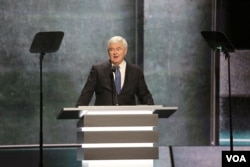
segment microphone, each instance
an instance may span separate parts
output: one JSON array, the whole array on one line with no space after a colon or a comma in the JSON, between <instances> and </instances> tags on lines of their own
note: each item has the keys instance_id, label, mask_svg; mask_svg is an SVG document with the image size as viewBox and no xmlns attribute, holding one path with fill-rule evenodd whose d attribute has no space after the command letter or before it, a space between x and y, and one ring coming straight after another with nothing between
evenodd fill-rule
<instances>
[{"instance_id":1,"label":"microphone","mask_svg":"<svg viewBox=\"0 0 250 167\"><path fill-rule=\"evenodd\" d=\"M111 71L115 73L117 67L116 66L112 66Z\"/></svg>"},{"instance_id":2,"label":"microphone","mask_svg":"<svg viewBox=\"0 0 250 167\"><path fill-rule=\"evenodd\" d=\"M117 105L118 107L119 103L118 102L117 91L115 90L116 106ZM114 74L116 72L117 66L112 66L111 70ZM112 84L113 82L114 83L113 74L112 77ZM112 85L112 90L113 88L113 84ZM114 84L115 87L116 89L116 87ZM114 90L113 89L113 91L114 91Z\"/></svg>"}]
</instances>

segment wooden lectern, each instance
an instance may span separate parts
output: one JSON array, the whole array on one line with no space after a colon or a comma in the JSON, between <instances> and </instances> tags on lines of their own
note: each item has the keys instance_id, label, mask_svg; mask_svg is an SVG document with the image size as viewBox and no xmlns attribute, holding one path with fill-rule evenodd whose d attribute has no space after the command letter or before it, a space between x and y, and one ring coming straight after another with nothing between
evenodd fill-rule
<instances>
[{"instance_id":1,"label":"wooden lectern","mask_svg":"<svg viewBox=\"0 0 250 167\"><path fill-rule=\"evenodd\" d=\"M57 119L80 119L77 123L78 132L77 133L77 142L83 146L78 149L77 158L79 160L109 160L142 159L158 159L159 155L158 150L158 118L167 118L177 110L177 107L164 107L160 105L140 105L136 106L81 106L74 108L63 108L59 114Z\"/></svg>"}]
</instances>

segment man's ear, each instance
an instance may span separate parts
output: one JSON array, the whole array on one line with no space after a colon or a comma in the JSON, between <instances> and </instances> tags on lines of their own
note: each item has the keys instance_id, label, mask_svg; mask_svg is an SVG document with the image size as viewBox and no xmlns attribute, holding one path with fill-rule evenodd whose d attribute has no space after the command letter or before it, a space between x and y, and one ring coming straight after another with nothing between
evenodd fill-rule
<instances>
[{"instance_id":1,"label":"man's ear","mask_svg":"<svg viewBox=\"0 0 250 167\"><path fill-rule=\"evenodd\" d=\"M125 51L125 55L127 55L128 48L126 48Z\"/></svg>"}]
</instances>

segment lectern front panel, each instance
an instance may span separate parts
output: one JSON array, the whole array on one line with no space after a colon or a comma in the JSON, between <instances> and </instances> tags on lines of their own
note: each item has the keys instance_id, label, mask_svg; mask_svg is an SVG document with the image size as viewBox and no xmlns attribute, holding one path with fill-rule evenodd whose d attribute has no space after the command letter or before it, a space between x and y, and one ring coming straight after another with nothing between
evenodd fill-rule
<instances>
[{"instance_id":1,"label":"lectern front panel","mask_svg":"<svg viewBox=\"0 0 250 167\"><path fill-rule=\"evenodd\" d=\"M77 127L103 127L122 126L158 126L158 117L156 114L152 114L150 115L87 115L80 119L78 123L77 122Z\"/></svg>"},{"instance_id":2,"label":"lectern front panel","mask_svg":"<svg viewBox=\"0 0 250 167\"><path fill-rule=\"evenodd\" d=\"M101 131L89 132L78 132L77 135L77 139L78 143L103 143L158 143L158 131L154 130L156 131L114 131L103 132Z\"/></svg>"},{"instance_id":3,"label":"lectern front panel","mask_svg":"<svg viewBox=\"0 0 250 167\"><path fill-rule=\"evenodd\" d=\"M129 147L125 148L85 148L84 150L80 148L78 150L78 160L108 160L127 159L158 159L158 147L151 147L145 148L135 147L127 148Z\"/></svg>"}]
</instances>

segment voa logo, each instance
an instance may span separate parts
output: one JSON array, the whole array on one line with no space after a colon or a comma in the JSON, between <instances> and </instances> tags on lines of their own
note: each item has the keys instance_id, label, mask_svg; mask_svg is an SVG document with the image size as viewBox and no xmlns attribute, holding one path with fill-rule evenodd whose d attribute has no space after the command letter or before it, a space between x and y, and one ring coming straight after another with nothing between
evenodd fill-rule
<instances>
[{"instance_id":1,"label":"voa logo","mask_svg":"<svg viewBox=\"0 0 250 167\"><path fill-rule=\"evenodd\" d=\"M226 155L227 162L247 162L246 159L244 155Z\"/></svg>"}]
</instances>

